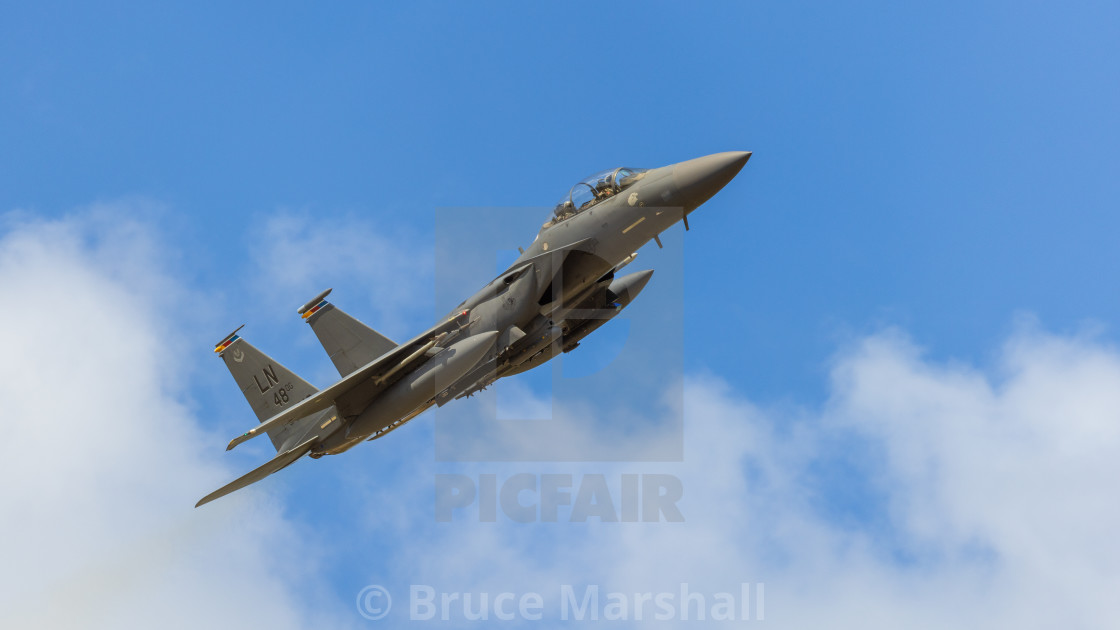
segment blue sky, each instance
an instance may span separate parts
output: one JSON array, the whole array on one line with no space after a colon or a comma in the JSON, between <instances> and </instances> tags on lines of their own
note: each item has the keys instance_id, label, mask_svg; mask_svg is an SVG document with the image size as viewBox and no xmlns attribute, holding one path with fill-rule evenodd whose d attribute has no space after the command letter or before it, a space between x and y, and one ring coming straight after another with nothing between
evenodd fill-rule
<instances>
[{"instance_id":1,"label":"blue sky","mask_svg":"<svg viewBox=\"0 0 1120 630\"><path fill-rule=\"evenodd\" d=\"M223 444L253 418L209 350L226 332L245 322L247 337L319 386L329 382L331 368L293 310L321 288L334 286L336 303L393 337L410 337L453 304L436 287L440 218L496 207L509 217L507 250L528 243L553 202L582 175L613 166L659 166L723 150L753 150L754 156L737 179L693 216L691 233L667 236L668 250L644 249L634 267L657 269L662 288L628 312L633 322L605 327L571 357L584 378L609 359L639 320L664 316L657 304L678 308L683 345L671 371L684 379L685 462L662 470L683 476L696 528L720 516L690 473L689 448L719 427L746 431L725 417L708 426L689 409L737 410L754 438L790 456L787 469L753 446L731 457L750 482L735 492L737 510L789 513L833 547L869 545L867 590L914 562L948 584L993 559L1018 559L1000 527L967 527L908 511L921 491L967 523L991 523L953 502L967 487L942 477L940 486L907 468L914 434L946 448L928 456L950 471L967 443L1014 443L1018 389L1054 387L1050 400L1071 401L1026 424L1042 433L1081 415L1073 394L1112 377L1110 369L1067 383L1072 366L1112 366L1120 301L1113 278L1119 268L1120 124L1120 9L1113 3L705 3L683 4L341 3L323 6L39 3L5 9L0 25L0 235L7 247L9 304L68 283L87 269L90 286L118 287L158 349L155 404L173 403L206 471L181 496L190 498L270 455L264 449L226 455ZM362 625L351 600L366 583L443 579L446 588L469 589L478 575L450 572L412 546L419 530L437 551L454 555L456 537L514 541L546 589L549 576L612 579L592 558L601 543L631 530L471 524L433 528L432 475L549 472L548 466L498 468L433 462L433 419L429 414L394 437L399 445L368 444L330 464L304 462L211 518L243 533L258 514L278 540L297 539L309 568L276 589L322 586L292 604L296 619L314 600L342 624ZM775 602L801 585L798 561L772 563L788 530L762 519L742 545L752 581L765 573ZM926 434L883 427L909 427L954 406L959 395L997 413L987 431ZM1114 417L1104 404L1075 434L1109 448ZM87 311L46 295L83 335L106 337ZM801 604L837 615L846 590L826 589ZM631 427L608 416L576 428L592 439ZM548 394L539 378L510 393L526 404ZM899 592L895 620L928 607ZM571 564L550 564L557 543L581 549ZM887 397L866 382L916 393L903 404ZM190 528L194 513L168 508L170 522ZM55 363L46 362L30 384L50 384ZM575 472L645 472L612 464ZM28 338L58 336L37 319ZM1070 469L1072 483L1102 471ZM1103 386L1081 400L1108 400ZM1024 460L1046 456L1057 453L1022 450ZM476 288L465 278L460 299Z\"/></svg>"},{"instance_id":2,"label":"blue sky","mask_svg":"<svg viewBox=\"0 0 1120 630\"><path fill-rule=\"evenodd\" d=\"M812 390L838 331L898 321L942 351L969 355L1001 338L1015 309L1028 309L1059 330L1088 318L1115 320L1118 298L1099 283L1116 264L1108 240L1117 227L1109 202L1117 197L1114 116L1119 93L1112 69L1115 17L1109 4L960 3L919 10L870 3L836 6L746 3L738 5L542 8L440 4L291 9L36 5L9 12L3 45L5 180L0 204L55 216L92 201L139 195L165 202L185 229L184 249L205 249L209 266L185 265L183 271L212 287L237 264L237 243L259 233L260 219L284 207L332 217L349 212L377 218L380 229L430 232L434 206L547 206L581 175L612 164L660 165L719 150L748 149L757 153L735 190L715 200L696 224L705 241L687 244L690 361L717 369L757 395ZM729 318L757 361L723 360L716 355ZM526 216L524 233L531 234L540 217Z\"/></svg>"}]
</instances>

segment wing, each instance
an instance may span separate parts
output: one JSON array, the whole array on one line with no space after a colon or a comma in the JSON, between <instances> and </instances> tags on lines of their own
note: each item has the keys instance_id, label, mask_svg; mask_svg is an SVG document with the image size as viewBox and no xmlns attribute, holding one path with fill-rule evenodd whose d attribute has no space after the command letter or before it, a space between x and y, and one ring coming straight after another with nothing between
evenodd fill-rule
<instances>
[{"instance_id":1,"label":"wing","mask_svg":"<svg viewBox=\"0 0 1120 630\"><path fill-rule=\"evenodd\" d=\"M402 375L421 364L444 336L468 324L470 312L465 310L398 346L346 376L331 386L278 413L229 443L227 450L270 430L284 426L311 414L337 405L341 415L347 416L349 410L361 407L389 384L394 376ZM360 390L360 394L353 394L354 390ZM360 401L356 400L354 396L360 396Z\"/></svg>"}]
</instances>

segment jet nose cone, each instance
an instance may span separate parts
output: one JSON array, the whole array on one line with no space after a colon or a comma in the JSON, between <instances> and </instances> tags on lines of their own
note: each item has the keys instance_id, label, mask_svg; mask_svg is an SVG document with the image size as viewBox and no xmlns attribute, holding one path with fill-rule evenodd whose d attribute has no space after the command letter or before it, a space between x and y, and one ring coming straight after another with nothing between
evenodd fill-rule
<instances>
[{"instance_id":1,"label":"jet nose cone","mask_svg":"<svg viewBox=\"0 0 1120 630\"><path fill-rule=\"evenodd\" d=\"M751 152L737 151L714 154L679 163L673 166L673 177L682 205L691 211L713 196L737 175L752 155Z\"/></svg>"}]
</instances>

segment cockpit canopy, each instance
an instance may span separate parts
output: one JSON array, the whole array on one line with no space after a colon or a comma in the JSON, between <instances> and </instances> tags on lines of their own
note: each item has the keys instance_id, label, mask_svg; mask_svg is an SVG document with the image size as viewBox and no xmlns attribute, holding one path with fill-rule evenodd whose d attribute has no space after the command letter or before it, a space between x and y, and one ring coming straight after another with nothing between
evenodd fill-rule
<instances>
[{"instance_id":1,"label":"cockpit canopy","mask_svg":"<svg viewBox=\"0 0 1120 630\"><path fill-rule=\"evenodd\" d=\"M553 212L555 217L554 221L559 221L586 209L616 194L643 177L648 169L621 167L600 172L585 178L573 186L568 193L556 206Z\"/></svg>"}]
</instances>

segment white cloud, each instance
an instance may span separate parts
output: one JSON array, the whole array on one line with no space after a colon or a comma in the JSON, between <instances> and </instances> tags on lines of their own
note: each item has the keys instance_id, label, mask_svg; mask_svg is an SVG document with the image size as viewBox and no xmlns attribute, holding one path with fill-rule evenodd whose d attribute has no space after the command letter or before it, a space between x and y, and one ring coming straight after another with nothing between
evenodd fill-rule
<instances>
[{"instance_id":1,"label":"white cloud","mask_svg":"<svg viewBox=\"0 0 1120 630\"><path fill-rule=\"evenodd\" d=\"M322 290L331 287L336 288L330 300L389 336L409 338L422 330L414 324L418 315L425 324L432 319L432 255L430 247L411 234L398 229L385 230L367 219L355 216L312 216L306 212L280 211L265 219L261 233L250 236L255 267L248 283L263 305L261 312L294 319L296 308Z\"/></svg>"},{"instance_id":2,"label":"white cloud","mask_svg":"<svg viewBox=\"0 0 1120 630\"><path fill-rule=\"evenodd\" d=\"M217 462L214 441L203 435L186 405L192 364L177 341L185 292L163 264L167 249L150 226L132 219L146 212L134 203L90 208L65 219L46 221L9 213L0 236L0 300L5 305L0 321L0 396L6 447L0 460L2 514L0 518L0 627L306 627L310 620L310 602L324 599L310 584L306 564L290 565L293 556L315 554L267 495L248 491L195 511L196 500L236 474Z\"/></svg>"},{"instance_id":3,"label":"white cloud","mask_svg":"<svg viewBox=\"0 0 1120 630\"><path fill-rule=\"evenodd\" d=\"M1111 542L1120 520L1111 485L1120 474L1120 352L1094 337L1049 335L1028 321L1011 336L991 369L929 360L905 335L893 330L862 339L835 359L829 401L819 409L758 406L713 377L690 378L684 388L685 456L683 463L432 464L425 461L431 430L411 426L329 463L349 506L370 505L366 533L379 543L369 581L425 582L446 590L556 592L560 583L600 583L606 591L671 591L684 580L696 591L732 590L740 581L767 583L766 625L773 627L1102 627L1120 615L1120 550ZM5 432L0 513L0 627L245 626L300 627L315 622L360 624L349 593L332 594L317 586L316 559L337 555L337 547L317 547L260 485L195 511L194 501L238 473L219 464L221 436L204 436L191 412L190 375L196 367L179 345L189 294L165 263L166 245L149 225L131 220L137 209L103 207L55 222L7 216L0 242L0 348L0 388ZM512 523L432 522L432 473L496 473L603 473L616 492L620 473L670 473L684 481L683 523L565 523ZM304 293L362 263L370 232L341 236L344 253L324 267L302 271L294 258L306 249L338 247L338 236L298 221L270 252ZM554 416L579 418L549 439L666 452L672 435L596 418L599 406L558 400ZM392 294L392 268L362 271L391 310L412 299L409 287ZM651 419L649 428L671 427L680 391L665 396L666 417ZM513 390L517 407L546 409L522 390ZM361 538L360 522L329 529ZM513 453L523 446L516 435L500 442Z\"/></svg>"},{"instance_id":4,"label":"white cloud","mask_svg":"<svg viewBox=\"0 0 1120 630\"><path fill-rule=\"evenodd\" d=\"M819 410L758 407L715 378L693 378L685 386L686 450L681 464L468 464L449 468L470 475L559 472L604 473L609 480L624 472L676 473L685 485L684 524L585 524L557 523L479 523L469 517L450 524L431 524L431 511L416 507L414 517L377 522L379 528L396 527L414 543L403 547L395 563L410 568L411 578L445 590L557 592L561 583L596 583L625 593L672 590L681 582L709 593L733 588L739 581L767 583L767 626L882 628L1105 627L1120 616L1120 549L1112 541L1120 525L1120 507L1113 499L1115 479L1120 478L1120 352L1091 336L1055 336L1027 323L1009 338L994 369L931 361L903 334L892 330L866 338L836 359L828 402ZM414 481L415 488L376 489L373 494L411 492L420 506L431 504L430 478ZM628 439L600 423L572 426L578 431L596 430L601 441ZM836 514L836 503L865 511L854 517ZM862 496L846 503L831 497L853 489Z\"/></svg>"}]
</instances>

